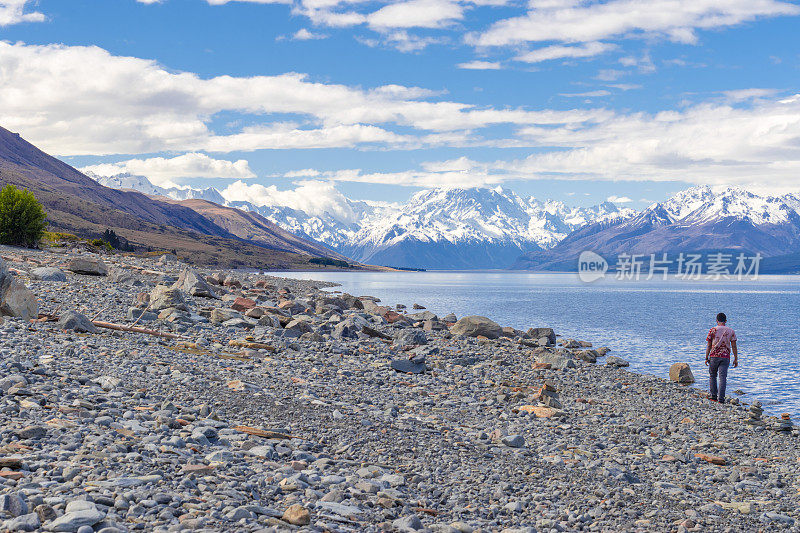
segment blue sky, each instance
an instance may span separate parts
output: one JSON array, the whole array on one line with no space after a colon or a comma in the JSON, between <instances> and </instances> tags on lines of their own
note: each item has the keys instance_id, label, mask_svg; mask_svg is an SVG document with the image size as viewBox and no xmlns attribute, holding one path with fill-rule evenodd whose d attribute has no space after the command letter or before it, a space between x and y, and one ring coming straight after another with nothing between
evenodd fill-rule
<instances>
[{"instance_id":1,"label":"blue sky","mask_svg":"<svg viewBox=\"0 0 800 533\"><path fill-rule=\"evenodd\" d=\"M93 0L0 0L0 124L78 167L109 175L124 171L145 175L156 184L229 187L231 197L269 203L278 191L292 189L302 182L334 182L337 191L358 199L401 201L421 188L436 186L504 185L519 193L585 205L612 198L637 208L694 184L739 185L766 192L797 192L800 167L800 51L798 3L779 0L613 0L604 2L560 0L406 0L397 2L362 0L240 0ZM319 194L330 194L331 187L318 187Z\"/></svg>"}]
</instances>

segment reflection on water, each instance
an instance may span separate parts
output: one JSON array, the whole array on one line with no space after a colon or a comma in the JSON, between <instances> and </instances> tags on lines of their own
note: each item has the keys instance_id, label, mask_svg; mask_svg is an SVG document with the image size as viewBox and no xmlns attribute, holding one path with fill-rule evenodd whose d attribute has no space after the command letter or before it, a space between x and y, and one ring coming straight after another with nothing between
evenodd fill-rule
<instances>
[{"instance_id":1,"label":"reflection on water","mask_svg":"<svg viewBox=\"0 0 800 533\"><path fill-rule=\"evenodd\" d=\"M554 327L560 335L593 341L596 346L608 345L614 354L629 359L632 370L667 377L670 364L679 361L690 362L699 386L705 386L706 374L704 362L705 338L717 312L724 310L739 339L740 367L729 371L728 394L739 388L745 391L744 401L774 402L771 412L787 411L800 418L800 359L797 354L800 343L800 276L763 276L755 281L687 281L678 279L638 281L605 280L591 284L582 283L575 274L511 272L488 272L438 271L434 272L367 273L357 272L270 273L289 277L318 279L342 284L341 290L357 295L374 295L391 305L418 303L441 315L452 312L460 316L479 314L488 316L501 324L523 329L540 326Z\"/></svg>"}]
</instances>

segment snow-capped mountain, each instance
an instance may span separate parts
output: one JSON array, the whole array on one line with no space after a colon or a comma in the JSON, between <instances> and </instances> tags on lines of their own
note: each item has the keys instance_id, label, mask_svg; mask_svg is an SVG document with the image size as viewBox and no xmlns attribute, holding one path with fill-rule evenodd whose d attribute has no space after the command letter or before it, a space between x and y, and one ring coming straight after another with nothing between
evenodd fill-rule
<instances>
[{"instance_id":1,"label":"snow-capped mountain","mask_svg":"<svg viewBox=\"0 0 800 533\"><path fill-rule=\"evenodd\" d=\"M351 220L346 220L328 211L316 214L310 214L304 211L286 206L274 205L265 205L259 206L250 202L240 201L227 202L229 206L257 213L296 235L322 243L337 250L350 244L363 225L373 219L387 214L392 208L375 205L364 202L347 199L348 204L352 211L355 222Z\"/></svg>"},{"instance_id":2,"label":"snow-capped mountain","mask_svg":"<svg viewBox=\"0 0 800 533\"><path fill-rule=\"evenodd\" d=\"M265 206L246 201L228 201L214 188L201 190L156 187L144 177L126 174L111 177L92 176L101 183L110 187L134 189L149 194L162 195L176 199L201 198L230 207L255 212L300 237L317 241L346 256L363 263L415 268L448 269L506 268L525 252L553 247L573 231L590 223L612 223L629 218L635 214L633 210L620 208L609 202L590 207L568 207L563 202L520 197L512 191L502 188L456 188L424 190L417 193L404 205L391 205L345 199L337 213L326 211L308 212L273 202Z\"/></svg>"},{"instance_id":3,"label":"snow-capped mountain","mask_svg":"<svg viewBox=\"0 0 800 533\"><path fill-rule=\"evenodd\" d=\"M184 188L165 188L154 185L145 176L135 175L128 173L124 173L111 176L102 176L89 172L85 173L102 185L110 188L119 189L128 189L137 191L148 195L165 196L178 200L197 199L201 199L224 205L226 201L217 189L212 187L202 189Z\"/></svg>"},{"instance_id":4,"label":"snow-capped mountain","mask_svg":"<svg viewBox=\"0 0 800 533\"><path fill-rule=\"evenodd\" d=\"M365 221L360 229L340 251L345 255L378 264L445 269L482 268L505 268L523 253L552 246L586 221L629 216L628 210L620 210L610 202L590 209L569 208L558 202L542 202L534 198L523 199L511 191L498 187L493 189L483 188L456 188L425 190L416 194L401 208L384 212Z\"/></svg>"},{"instance_id":5,"label":"snow-capped mountain","mask_svg":"<svg viewBox=\"0 0 800 533\"><path fill-rule=\"evenodd\" d=\"M562 269L573 263L582 251L591 250L610 258L622 253L639 254L691 252L704 253L723 250L759 253L766 257L775 257L795 253L800 249L800 198L794 195L775 196L759 195L737 187L730 187L717 192L706 185L682 191L665 201L653 204L632 218L611 224L598 223L590 224L573 233L547 252L525 254L516 265L521 268L551 268Z\"/></svg>"}]
</instances>

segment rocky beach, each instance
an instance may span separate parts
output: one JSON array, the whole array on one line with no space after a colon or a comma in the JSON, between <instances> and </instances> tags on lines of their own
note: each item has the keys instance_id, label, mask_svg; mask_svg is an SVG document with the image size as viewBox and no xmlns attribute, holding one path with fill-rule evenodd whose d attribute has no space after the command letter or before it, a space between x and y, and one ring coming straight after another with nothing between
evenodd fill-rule
<instances>
[{"instance_id":1,"label":"rocky beach","mask_svg":"<svg viewBox=\"0 0 800 533\"><path fill-rule=\"evenodd\" d=\"M543 323L523 331L501 326L484 317L462 317L399 307L366 295L346 295L325 283L192 267L168 255L150 258L98 254L77 248L36 250L0 247L3 263L0 278L0 450L0 530L114 533L118 531L423 531L446 532L579 531L796 531L800 525L799 429L789 420L766 415L758 404L708 402L703 391L669 379L631 373L612 347L594 347L591 339L564 339ZM673 379L686 381L687 369L676 368ZM700 382L706 368L694 368Z\"/></svg>"}]
</instances>

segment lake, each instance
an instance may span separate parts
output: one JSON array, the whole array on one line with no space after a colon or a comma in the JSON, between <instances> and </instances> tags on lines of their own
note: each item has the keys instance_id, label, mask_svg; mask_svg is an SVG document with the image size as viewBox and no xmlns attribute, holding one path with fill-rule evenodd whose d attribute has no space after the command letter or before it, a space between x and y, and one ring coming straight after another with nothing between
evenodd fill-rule
<instances>
[{"instance_id":1,"label":"lake","mask_svg":"<svg viewBox=\"0 0 800 533\"><path fill-rule=\"evenodd\" d=\"M433 271L426 272L269 272L275 275L335 282L343 286L335 289L357 295L379 296L386 305L406 304L411 312L412 304L417 303L440 315L453 312L459 317L473 314L486 315L501 324L525 330L530 327L553 327L559 335L593 342L595 347L610 346L612 354L628 359L633 371L666 377L673 362L689 362L699 386L707 390L707 371L704 363L705 339L718 311L725 312L739 339L740 367L729 371L728 394L732 396L737 388L746 392L741 399L749 403L759 399L770 413L790 412L796 418L800 417L800 359L797 354L800 343L800 276L762 276L755 280L692 281L672 278L634 281L609 278L592 283L581 282L576 274L562 273Z\"/></svg>"}]
</instances>

